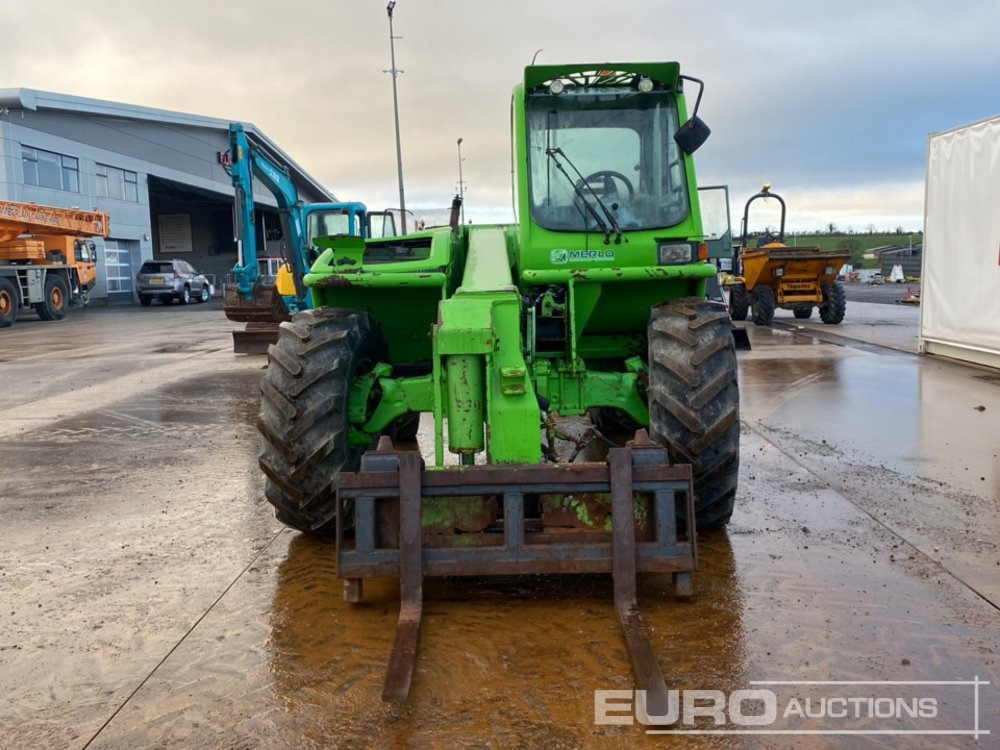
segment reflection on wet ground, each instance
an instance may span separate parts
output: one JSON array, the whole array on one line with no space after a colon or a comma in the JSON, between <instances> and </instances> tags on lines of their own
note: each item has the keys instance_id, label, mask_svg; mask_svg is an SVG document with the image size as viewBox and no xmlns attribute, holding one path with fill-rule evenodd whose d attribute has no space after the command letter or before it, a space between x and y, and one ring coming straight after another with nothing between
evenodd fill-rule
<instances>
[{"instance_id":1,"label":"reflection on wet ground","mask_svg":"<svg viewBox=\"0 0 1000 750\"><path fill-rule=\"evenodd\" d=\"M1000 422L990 416L1000 400L998 382L977 369L911 356L859 355L816 361L789 360L773 363L765 359L742 363L743 420L774 444L781 447L819 479L844 493L850 500L933 559L996 606L1000 606L1000 509Z\"/></svg>"},{"instance_id":2,"label":"reflection on wet ground","mask_svg":"<svg viewBox=\"0 0 1000 750\"><path fill-rule=\"evenodd\" d=\"M613 610L609 576L428 579L424 621L411 702L395 707L378 701L399 608L396 581L374 581L359 606L343 603L332 544L282 529L262 499L254 429L260 363L243 358L238 368L215 373L215 355L206 351L188 376L115 399L100 393L100 405L1 440L0 530L0 734L8 747L176 748L425 747L624 748L639 747L898 747L897 737L647 736L639 726L595 726L594 690L632 688L631 674ZM740 365L744 423L740 496L730 529L701 535L695 598L676 600L668 577L641 578L640 603L671 688L732 691L762 680L989 680L980 708L980 726L994 731L989 737L908 737L907 747L988 747L998 732L998 511L997 504L1000 389L979 370L816 342L792 335L762 335ZM970 729L968 696L948 696L940 721ZM174 344L169 336L152 336L145 353ZM794 729L793 718L774 725Z\"/></svg>"},{"instance_id":3,"label":"reflection on wet ground","mask_svg":"<svg viewBox=\"0 0 1000 750\"><path fill-rule=\"evenodd\" d=\"M330 545L286 532L154 675L100 736L96 747L175 747L181 745L209 747L419 747L437 743L461 747L510 746L573 748L586 745L592 736L592 691L596 688L630 688L627 663L611 605L611 586L606 577L471 579L433 580L424 592L428 601L417 676L420 687L404 707L379 703L385 659L392 641L398 603L394 582L371 585L365 604L346 606L331 585L336 568ZM666 670L677 685L695 685L708 677L725 689L744 683L739 670L745 660L738 591L734 590L733 557L724 533L706 540L706 588L695 602L683 606L674 602L668 577L649 577L640 591L655 638L661 641L680 629L700 632L695 647L675 650ZM613 747L633 746L634 741L619 731L600 736ZM195 720L195 727L178 725L181 714ZM192 693L201 697L197 710L192 704Z\"/></svg>"}]
</instances>

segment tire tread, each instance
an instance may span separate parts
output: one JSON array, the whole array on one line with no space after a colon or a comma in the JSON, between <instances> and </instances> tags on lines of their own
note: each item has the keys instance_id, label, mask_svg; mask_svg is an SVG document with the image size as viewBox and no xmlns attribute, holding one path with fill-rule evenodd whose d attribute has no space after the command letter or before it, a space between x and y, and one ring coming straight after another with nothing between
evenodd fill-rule
<instances>
[{"instance_id":1,"label":"tire tread","mask_svg":"<svg viewBox=\"0 0 1000 750\"><path fill-rule=\"evenodd\" d=\"M280 325L278 342L269 347L269 365L261 387L261 411L257 427L263 441L259 464L266 478L265 494L279 521L300 531L329 533L335 524L335 478L340 471L357 469L362 450L350 445L349 402L351 380L364 364L373 364L384 356L382 340L375 322L369 315L350 310L325 308L307 311Z\"/></svg>"},{"instance_id":2,"label":"tire tread","mask_svg":"<svg viewBox=\"0 0 1000 750\"><path fill-rule=\"evenodd\" d=\"M739 460L739 399L736 360L729 313L720 304L691 298L669 302L652 309L649 330L650 385L648 390L651 436L667 447L672 461L691 464L694 471L696 519L699 530L727 524L733 512L737 487Z\"/></svg>"}]
</instances>

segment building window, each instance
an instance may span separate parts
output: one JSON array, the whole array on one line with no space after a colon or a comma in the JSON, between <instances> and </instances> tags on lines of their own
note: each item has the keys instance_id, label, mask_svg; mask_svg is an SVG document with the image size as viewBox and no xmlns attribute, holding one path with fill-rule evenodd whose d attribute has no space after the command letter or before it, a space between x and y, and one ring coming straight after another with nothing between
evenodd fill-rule
<instances>
[{"instance_id":1,"label":"building window","mask_svg":"<svg viewBox=\"0 0 1000 750\"><path fill-rule=\"evenodd\" d=\"M134 202L138 202L138 178L136 172L120 169L106 165L96 164L96 189L98 197L105 197Z\"/></svg>"},{"instance_id":2,"label":"building window","mask_svg":"<svg viewBox=\"0 0 1000 750\"><path fill-rule=\"evenodd\" d=\"M134 202L138 202L138 180L136 172L127 171L123 171L125 200Z\"/></svg>"},{"instance_id":3,"label":"building window","mask_svg":"<svg viewBox=\"0 0 1000 750\"><path fill-rule=\"evenodd\" d=\"M35 148L22 146L22 160L25 184L63 190L71 192L79 192L79 162L76 158Z\"/></svg>"}]
</instances>

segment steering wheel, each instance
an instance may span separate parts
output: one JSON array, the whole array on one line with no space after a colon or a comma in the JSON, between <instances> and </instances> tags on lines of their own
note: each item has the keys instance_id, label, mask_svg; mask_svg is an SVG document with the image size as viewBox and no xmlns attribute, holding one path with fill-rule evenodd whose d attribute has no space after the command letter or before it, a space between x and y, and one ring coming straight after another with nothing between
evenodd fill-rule
<instances>
[{"instance_id":1,"label":"steering wheel","mask_svg":"<svg viewBox=\"0 0 1000 750\"><path fill-rule=\"evenodd\" d=\"M757 247L762 247L768 244L777 243L781 243L782 241L780 233L764 230L758 240Z\"/></svg>"},{"instance_id":2,"label":"steering wheel","mask_svg":"<svg viewBox=\"0 0 1000 750\"><path fill-rule=\"evenodd\" d=\"M576 183L576 188L586 196L591 196L591 189L602 200L608 196L620 194L616 180L622 183L627 190L629 199L633 196L635 191L632 183L624 174L611 170L601 170L593 173Z\"/></svg>"}]
</instances>

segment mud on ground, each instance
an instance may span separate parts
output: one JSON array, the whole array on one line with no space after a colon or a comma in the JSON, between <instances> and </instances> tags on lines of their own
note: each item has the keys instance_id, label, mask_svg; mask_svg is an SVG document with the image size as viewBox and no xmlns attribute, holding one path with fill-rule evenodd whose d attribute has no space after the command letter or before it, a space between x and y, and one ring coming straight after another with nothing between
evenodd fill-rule
<instances>
[{"instance_id":1,"label":"mud on ground","mask_svg":"<svg viewBox=\"0 0 1000 750\"><path fill-rule=\"evenodd\" d=\"M395 581L375 581L359 606L343 603L331 544L289 531L274 521L256 464L256 402L262 359L232 355L228 323L213 305L188 309L87 311L56 325L25 320L0 335L0 465L0 732L4 746L30 748L356 748L899 747L897 736L646 735L642 727L594 725L594 691L633 686L606 576L434 580L426 582L424 624L410 703L392 707L377 700L399 608ZM979 726L993 732L977 741L967 735L907 736L906 747L991 747L999 735L1000 574L1000 380L989 373L894 351L832 344L802 331L750 329L755 349L739 356L743 419L741 482L736 511L728 529L701 535L695 597L676 601L668 576L641 579L640 603L671 688L734 691L765 681L990 681L980 689ZM972 729L971 687L935 686L941 701L935 727ZM772 686L784 700L809 689ZM872 720L856 719L850 729L876 728ZM908 698L930 688L899 687Z\"/></svg>"}]
</instances>

